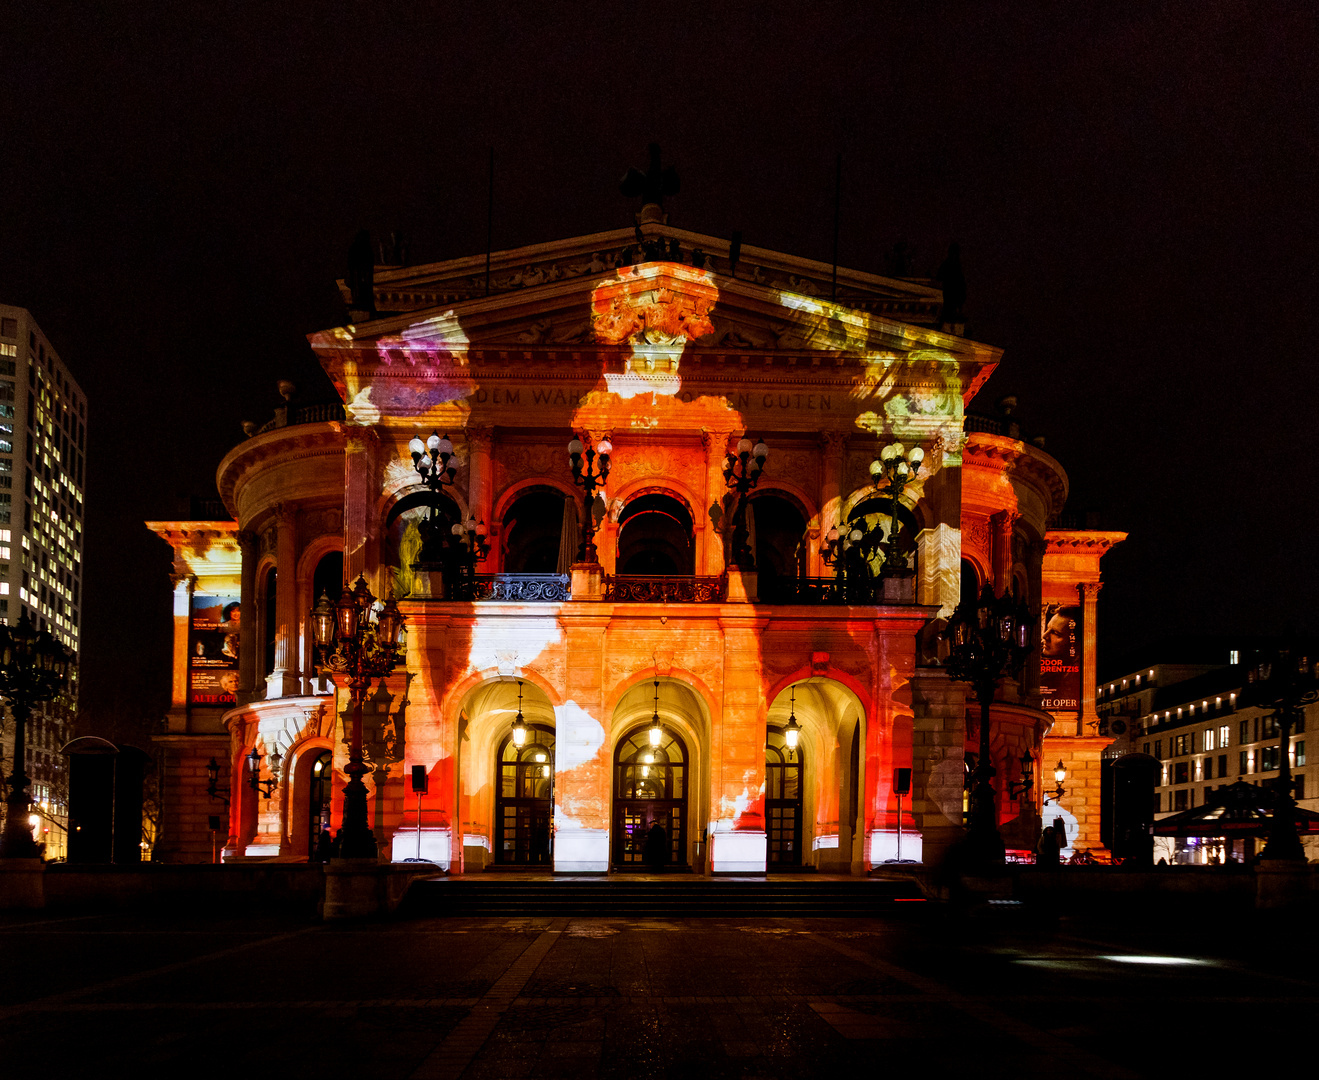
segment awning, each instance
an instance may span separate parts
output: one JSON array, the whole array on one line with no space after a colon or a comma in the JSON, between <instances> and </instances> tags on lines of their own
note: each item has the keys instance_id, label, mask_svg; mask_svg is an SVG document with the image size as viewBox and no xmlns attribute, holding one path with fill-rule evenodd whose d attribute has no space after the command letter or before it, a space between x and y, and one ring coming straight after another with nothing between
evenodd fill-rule
<instances>
[{"instance_id":1,"label":"awning","mask_svg":"<svg viewBox=\"0 0 1319 1080\"><path fill-rule=\"evenodd\" d=\"M1271 788L1256 787L1242 780L1212 792L1211 801L1204 805L1154 821L1152 831L1154 836L1203 837L1267 836L1271 828L1274 803L1274 794ZM1319 813L1295 807L1293 813L1298 833L1319 835Z\"/></svg>"}]
</instances>

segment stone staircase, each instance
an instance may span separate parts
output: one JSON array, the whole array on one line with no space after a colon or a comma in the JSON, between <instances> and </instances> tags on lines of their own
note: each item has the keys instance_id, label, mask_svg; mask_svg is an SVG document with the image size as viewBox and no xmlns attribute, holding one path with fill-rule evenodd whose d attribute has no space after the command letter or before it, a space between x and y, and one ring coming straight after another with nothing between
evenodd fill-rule
<instances>
[{"instance_id":1,"label":"stone staircase","mask_svg":"<svg viewBox=\"0 0 1319 1080\"><path fill-rule=\"evenodd\" d=\"M704 917L876 917L926 899L915 882L907 878L826 878L813 875L711 878L678 873L667 877L623 876L477 875L420 879L412 884L399 914L415 917L448 916L477 917L544 916L679 918Z\"/></svg>"}]
</instances>

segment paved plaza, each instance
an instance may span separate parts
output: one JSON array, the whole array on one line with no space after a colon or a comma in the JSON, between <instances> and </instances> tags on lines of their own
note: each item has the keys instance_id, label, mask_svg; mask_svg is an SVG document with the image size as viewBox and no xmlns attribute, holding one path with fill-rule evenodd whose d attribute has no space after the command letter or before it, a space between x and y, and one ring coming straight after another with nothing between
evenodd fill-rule
<instances>
[{"instance_id":1,"label":"paved plaza","mask_svg":"<svg viewBox=\"0 0 1319 1080\"><path fill-rule=\"evenodd\" d=\"M1238 916L1234 951L1214 956L1194 948L1198 923L1173 914L1143 937L1092 922L1034 916L1006 905L973 913L913 902L884 919L782 919L437 918L331 926L285 916L200 913L6 916L0 919L0 1058L5 1076L350 1076L396 1078L760 1078L838 1076L1122 1076L1220 1075L1258 1061L1260 1038L1302 1043L1319 1005L1313 950L1285 956L1267 945L1278 935L1260 916Z\"/></svg>"}]
</instances>

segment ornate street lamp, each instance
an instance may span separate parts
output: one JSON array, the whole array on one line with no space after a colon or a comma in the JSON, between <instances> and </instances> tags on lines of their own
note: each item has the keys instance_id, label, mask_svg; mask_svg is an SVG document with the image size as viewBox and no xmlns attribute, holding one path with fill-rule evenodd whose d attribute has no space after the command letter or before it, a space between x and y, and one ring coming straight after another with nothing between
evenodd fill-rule
<instances>
[{"instance_id":1,"label":"ornate street lamp","mask_svg":"<svg viewBox=\"0 0 1319 1080\"><path fill-rule=\"evenodd\" d=\"M425 442L415 436L409 443L409 450L416 470L420 475L425 486L437 493L442 487L453 485L455 481L456 465L453 460L453 445L446 434L442 438L436 430Z\"/></svg>"},{"instance_id":2,"label":"ornate street lamp","mask_svg":"<svg viewBox=\"0 0 1319 1080\"><path fill-rule=\"evenodd\" d=\"M574 436L567 446L574 483L583 489L585 496L585 515L583 525L583 540L581 555L584 562L595 564L598 560L598 555L594 542L596 523L594 512L596 490L604 486L611 468L610 457L613 448L611 443L606 437L593 446L589 440Z\"/></svg>"},{"instance_id":3,"label":"ornate street lamp","mask_svg":"<svg viewBox=\"0 0 1319 1080\"><path fill-rule=\"evenodd\" d=\"M449 531L453 537L460 577L470 583L474 577L476 564L489 554L490 544L487 538L485 524L476 520L474 516L469 514L467 521L455 523Z\"/></svg>"},{"instance_id":4,"label":"ornate street lamp","mask_svg":"<svg viewBox=\"0 0 1319 1080\"><path fill-rule=\"evenodd\" d=\"M446 435L442 437L435 431L424 441L417 436L412 439L408 447L415 469L426 488L435 493L445 487L454 485L457 470L453 444ZM432 504L428 517L417 525L423 541L418 563L432 565L443 562L442 546L445 539L438 507Z\"/></svg>"},{"instance_id":5,"label":"ornate street lamp","mask_svg":"<svg viewBox=\"0 0 1319 1080\"><path fill-rule=\"evenodd\" d=\"M1319 665L1299 649L1292 647L1261 656L1247 672L1247 681L1238 698L1238 706L1261 708L1278 723L1280 739L1279 775L1274 784L1275 806L1266 843L1260 854L1262 860L1305 860L1304 849L1297 832L1295 819L1294 780L1292 776L1290 735L1307 705L1319 700Z\"/></svg>"},{"instance_id":6,"label":"ornate street lamp","mask_svg":"<svg viewBox=\"0 0 1319 1080\"><path fill-rule=\"evenodd\" d=\"M378 847L368 819L367 791L362 779L369 769L364 761L362 701L373 679L387 677L404 659L400 652L405 622L392 597L377 613L375 599L361 575L351 589L346 586L338 603L333 605L325 593L310 614L323 672L347 676L352 701L352 726L344 805L340 857L375 859Z\"/></svg>"},{"instance_id":7,"label":"ornate street lamp","mask_svg":"<svg viewBox=\"0 0 1319 1080\"><path fill-rule=\"evenodd\" d=\"M39 858L39 851L28 820L30 808L29 779L26 773L26 723L33 705L55 699L67 690L73 657L47 630L38 631L26 611L14 626L0 626L0 696L8 702L14 725L14 746L5 824L0 839L0 858Z\"/></svg>"},{"instance_id":8,"label":"ornate street lamp","mask_svg":"<svg viewBox=\"0 0 1319 1080\"><path fill-rule=\"evenodd\" d=\"M992 779L996 772L991 763L990 710L997 682L1004 676L1016 673L1034 646L1033 624L1025 604L1008 594L998 597L987 582L976 602L968 598L957 609L940 635L950 648L945 667L955 679L970 683L980 708L979 754L973 777L967 847L971 862L983 865L1003 862L1005 849L997 824Z\"/></svg>"},{"instance_id":9,"label":"ornate street lamp","mask_svg":"<svg viewBox=\"0 0 1319 1080\"><path fill-rule=\"evenodd\" d=\"M924 452L918 445L905 452L903 444L895 442L885 446L869 466L872 483L881 493L889 496L891 503L889 534L886 543L886 554L881 570L882 575L902 574L908 572L907 559L898 552L897 540L899 528L898 509L900 498L907 483L915 477L923 460Z\"/></svg>"},{"instance_id":10,"label":"ornate street lamp","mask_svg":"<svg viewBox=\"0 0 1319 1080\"><path fill-rule=\"evenodd\" d=\"M842 533L837 526L832 526L819 550L824 563L835 570L837 588L841 588L848 602L870 603L874 596L865 587L871 582L865 560L873 546L873 532L863 528L864 522L845 523Z\"/></svg>"},{"instance_id":11,"label":"ornate street lamp","mask_svg":"<svg viewBox=\"0 0 1319 1080\"><path fill-rule=\"evenodd\" d=\"M723 473L728 491L736 493L736 502L733 516L733 535L730 565L745 570L755 570L754 554L749 550L746 517L747 494L756 487L770 449L762 439L753 445L748 438L743 437L737 444L736 453L727 453Z\"/></svg>"}]
</instances>

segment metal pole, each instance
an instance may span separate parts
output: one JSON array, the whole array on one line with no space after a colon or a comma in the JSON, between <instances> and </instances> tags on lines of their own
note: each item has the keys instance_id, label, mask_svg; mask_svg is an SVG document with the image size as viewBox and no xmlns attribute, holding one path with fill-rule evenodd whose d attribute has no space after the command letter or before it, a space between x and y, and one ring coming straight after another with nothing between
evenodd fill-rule
<instances>
[{"instance_id":1,"label":"metal pole","mask_svg":"<svg viewBox=\"0 0 1319 1080\"><path fill-rule=\"evenodd\" d=\"M421 861L422 830L421 817L421 809L422 793L419 789L416 793L417 797L417 860Z\"/></svg>"},{"instance_id":2,"label":"metal pole","mask_svg":"<svg viewBox=\"0 0 1319 1080\"><path fill-rule=\"evenodd\" d=\"M902 817L902 796L900 792L897 797L898 798L897 845L897 853L896 862L901 862Z\"/></svg>"},{"instance_id":3,"label":"metal pole","mask_svg":"<svg viewBox=\"0 0 1319 1080\"><path fill-rule=\"evenodd\" d=\"M485 283L485 295L490 296L490 284L491 262L494 179L494 149L490 146L489 152L488 181L487 245L486 254Z\"/></svg>"},{"instance_id":4,"label":"metal pole","mask_svg":"<svg viewBox=\"0 0 1319 1080\"><path fill-rule=\"evenodd\" d=\"M831 301L837 301L837 278L840 223L841 175L841 152L838 152L836 160L835 207L834 224L833 247L833 266L831 290Z\"/></svg>"}]
</instances>

